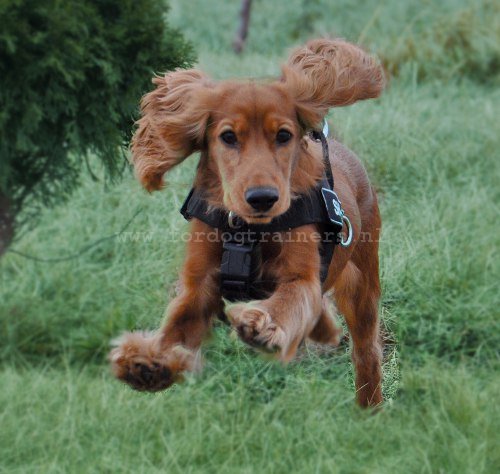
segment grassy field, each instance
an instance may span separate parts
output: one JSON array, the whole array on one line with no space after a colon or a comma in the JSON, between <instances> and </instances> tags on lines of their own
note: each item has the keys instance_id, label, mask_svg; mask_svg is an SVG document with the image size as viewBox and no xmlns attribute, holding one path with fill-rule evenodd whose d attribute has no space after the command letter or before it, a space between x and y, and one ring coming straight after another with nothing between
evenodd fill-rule
<instances>
[{"instance_id":1,"label":"grassy field","mask_svg":"<svg viewBox=\"0 0 500 474\"><path fill-rule=\"evenodd\" d=\"M333 111L328 117L335 134L361 157L380 193L384 226L381 250L383 293L381 312L388 342L384 367L386 406L376 417L355 408L352 369L347 346L330 352L309 347L287 368L261 358L218 325L205 349L205 372L168 391L154 395L135 393L111 378L105 361L110 339L127 329L157 327L169 298L184 254L180 237L185 227L178 210L189 188L196 163L195 156L171 173L166 191L148 196L129 174L115 186L85 178L68 204L43 213L40 225L13 245L13 249L44 259L68 255L101 238L126 229L72 260L44 264L9 252L0 262L0 472L29 472L308 473L500 473L499 347L500 333L499 251L500 175L499 73L500 69L500 8L492 1L449 0L438 2L290 0L286 2L255 0L248 49L242 57L235 57L230 48L239 2L173 1L169 20L184 31L199 51L199 66L216 78L277 75L287 49L311 36L328 34L358 41L379 54L392 74L388 90L380 100Z\"/></svg>"}]
</instances>

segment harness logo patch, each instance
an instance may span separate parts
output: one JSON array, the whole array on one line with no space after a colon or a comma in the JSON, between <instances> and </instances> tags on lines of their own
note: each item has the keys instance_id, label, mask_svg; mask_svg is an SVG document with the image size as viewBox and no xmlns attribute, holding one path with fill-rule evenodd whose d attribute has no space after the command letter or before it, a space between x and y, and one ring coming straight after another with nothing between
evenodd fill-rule
<instances>
[{"instance_id":1,"label":"harness logo patch","mask_svg":"<svg viewBox=\"0 0 500 474\"><path fill-rule=\"evenodd\" d=\"M323 198L330 221L334 224L342 228L343 224L342 220L343 212L340 201L337 195L333 190L326 188L322 188L321 190Z\"/></svg>"}]
</instances>

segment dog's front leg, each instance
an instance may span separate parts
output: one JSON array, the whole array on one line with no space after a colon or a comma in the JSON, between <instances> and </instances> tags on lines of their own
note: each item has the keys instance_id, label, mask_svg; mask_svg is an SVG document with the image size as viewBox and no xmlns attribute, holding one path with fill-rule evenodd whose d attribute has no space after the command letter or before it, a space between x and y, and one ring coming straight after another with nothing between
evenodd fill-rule
<instances>
[{"instance_id":1,"label":"dog's front leg","mask_svg":"<svg viewBox=\"0 0 500 474\"><path fill-rule=\"evenodd\" d=\"M167 309L166 323L157 331L152 333L138 332L127 333L116 342L116 346L110 354L112 369L116 377L138 390L156 391L164 389L182 378L183 373L187 371L195 371L200 368L201 362L200 347L210 328L212 315L221 310L221 300L218 279L218 268L221 256L221 245L217 234L209 227L197 220L193 220L185 261L181 277L181 286L179 295L174 298Z\"/></svg>"},{"instance_id":2,"label":"dog's front leg","mask_svg":"<svg viewBox=\"0 0 500 474\"><path fill-rule=\"evenodd\" d=\"M283 234L282 250L272 265L272 273L276 275L277 286L275 291L268 299L233 305L227 312L229 319L242 339L249 344L271 352L276 352L281 360L288 361L294 356L299 345L312 331L322 311L322 300L319 276L320 261L318 249L319 235L313 226L304 226Z\"/></svg>"}]
</instances>

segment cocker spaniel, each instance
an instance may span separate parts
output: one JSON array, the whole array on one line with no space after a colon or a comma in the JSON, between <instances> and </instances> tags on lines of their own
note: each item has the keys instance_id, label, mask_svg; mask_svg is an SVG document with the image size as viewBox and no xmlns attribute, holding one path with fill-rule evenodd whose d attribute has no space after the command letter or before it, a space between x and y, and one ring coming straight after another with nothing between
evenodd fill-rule
<instances>
[{"instance_id":1,"label":"cocker spaniel","mask_svg":"<svg viewBox=\"0 0 500 474\"><path fill-rule=\"evenodd\" d=\"M316 39L292 52L278 79L265 81L241 80L214 81L198 70L178 70L153 79L155 89L144 96L141 105L142 114L132 142L132 155L137 177L148 191L162 189L164 174L195 152L201 152L193 188L202 193L207 213L217 212L250 228L265 228L287 213L297 199L315 190L325 173L324 146L309 133L318 129L330 108L350 105L359 100L379 97L384 85L383 70L377 61L358 47L342 40ZM221 290L221 263L224 251L224 237L205 221L196 217L191 218L190 233L197 236L187 242L187 252L180 279L180 292L168 306L166 323L155 333L133 332L121 337L109 356L115 376L138 390L161 390L182 379L183 372L200 369L200 348L211 327L213 316L224 312L242 339L253 346L273 353L282 361L292 360L301 342L308 338L322 343L338 344L340 332L330 314L328 298L331 294L340 313L345 317L352 340L352 356L356 371L357 400L362 407L382 403L378 303L380 295L378 245L381 222L376 195L363 166L356 156L337 141L329 139L329 158L338 197L351 226L352 242L349 246L337 245L323 283L320 277L322 239L318 238L319 224L307 224L287 229L285 238L259 242L258 280L272 282L262 298L227 306Z\"/></svg>"}]
</instances>

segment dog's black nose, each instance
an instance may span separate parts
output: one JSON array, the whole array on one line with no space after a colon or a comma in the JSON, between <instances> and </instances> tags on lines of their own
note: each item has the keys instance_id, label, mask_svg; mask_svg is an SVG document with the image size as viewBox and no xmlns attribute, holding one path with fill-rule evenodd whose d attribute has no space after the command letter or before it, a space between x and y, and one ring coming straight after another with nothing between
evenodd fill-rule
<instances>
[{"instance_id":1,"label":"dog's black nose","mask_svg":"<svg viewBox=\"0 0 500 474\"><path fill-rule=\"evenodd\" d=\"M273 187L255 187L248 189L245 193L245 198L248 203L256 210L261 212L269 210L279 198L279 193L277 189Z\"/></svg>"}]
</instances>

